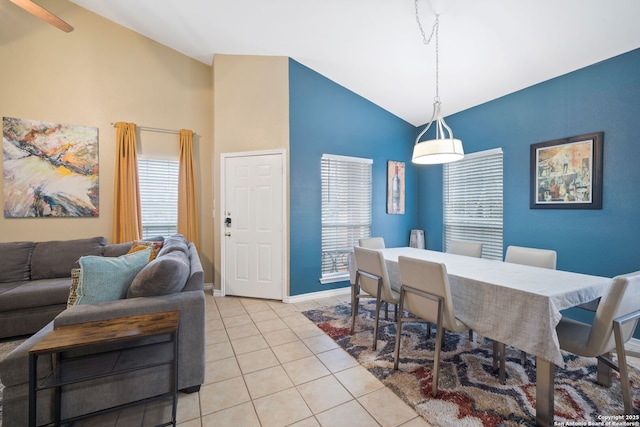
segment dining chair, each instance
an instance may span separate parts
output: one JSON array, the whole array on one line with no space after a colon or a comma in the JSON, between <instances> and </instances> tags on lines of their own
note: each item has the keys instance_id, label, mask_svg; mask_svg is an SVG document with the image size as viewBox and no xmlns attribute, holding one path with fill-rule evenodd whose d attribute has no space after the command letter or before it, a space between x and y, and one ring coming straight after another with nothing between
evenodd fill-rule
<instances>
[{"instance_id":1,"label":"dining chair","mask_svg":"<svg viewBox=\"0 0 640 427\"><path fill-rule=\"evenodd\" d=\"M533 266L543 268L556 269L557 255L556 251L552 250L517 246L508 246L506 252L504 262ZM493 365L495 370L499 363L499 380L503 385L505 382L505 344L493 341ZM521 351L521 362L523 366L526 364L527 356L526 351Z\"/></svg>"},{"instance_id":2,"label":"dining chair","mask_svg":"<svg viewBox=\"0 0 640 427\"><path fill-rule=\"evenodd\" d=\"M436 324L436 333L433 372L432 391L433 396L437 396L439 373L440 355L445 329L454 332L462 332L470 328L455 317L446 266L440 263L399 256L398 260L401 286L400 297L400 316L396 330L396 339L394 357L394 369L398 370L402 323L421 321ZM404 311L418 317L404 317Z\"/></svg>"},{"instance_id":3,"label":"dining chair","mask_svg":"<svg viewBox=\"0 0 640 427\"><path fill-rule=\"evenodd\" d=\"M358 302L360 298L369 298L373 295L376 299L376 306L373 343L373 350L376 350L377 345L379 318L380 307L382 302L394 304L398 304L399 300L399 293L391 288L385 260L383 254L377 250L360 247L354 247L357 268L356 277L356 285L366 293L362 294L358 292L353 299L351 333L354 333L355 325L355 321L358 311Z\"/></svg>"},{"instance_id":4,"label":"dining chair","mask_svg":"<svg viewBox=\"0 0 640 427\"><path fill-rule=\"evenodd\" d=\"M481 258L482 254L482 243L473 241L459 240L452 239L449 244L446 253L468 256L477 258ZM469 328L469 339L472 343L473 339L473 330Z\"/></svg>"},{"instance_id":5,"label":"dining chair","mask_svg":"<svg viewBox=\"0 0 640 427\"><path fill-rule=\"evenodd\" d=\"M371 237L369 238L365 238L359 239L359 246L370 249L385 249L385 242L383 237ZM388 320L388 313L389 303L385 301L385 320ZM353 287L352 296L358 293L358 290ZM396 318L397 316L397 305L395 308ZM372 296L373 299L375 296Z\"/></svg>"},{"instance_id":6,"label":"dining chair","mask_svg":"<svg viewBox=\"0 0 640 427\"><path fill-rule=\"evenodd\" d=\"M359 239L359 246L362 247L370 249L384 249L385 247L385 242L383 237L372 237L368 238L365 238Z\"/></svg>"},{"instance_id":7,"label":"dining chair","mask_svg":"<svg viewBox=\"0 0 640 427\"><path fill-rule=\"evenodd\" d=\"M481 258L482 254L482 243L478 242L461 240L451 240L447 249L446 253L456 254L478 258Z\"/></svg>"},{"instance_id":8,"label":"dining chair","mask_svg":"<svg viewBox=\"0 0 640 427\"><path fill-rule=\"evenodd\" d=\"M598 357L598 372L597 383L607 387L611 386L611 368L619 371L623 397L625 414L634 414L628 374L628 370L624 345L632 336L640 318L640 272L632 273L615 277L612 285L607 294L603 296L597 308L594 319L591 325L567 318L563 316L556 328L561 349L582 357ZM617 366L611 359L612 350L616 350L617 360Z\"/></svg>"}]
</instances>

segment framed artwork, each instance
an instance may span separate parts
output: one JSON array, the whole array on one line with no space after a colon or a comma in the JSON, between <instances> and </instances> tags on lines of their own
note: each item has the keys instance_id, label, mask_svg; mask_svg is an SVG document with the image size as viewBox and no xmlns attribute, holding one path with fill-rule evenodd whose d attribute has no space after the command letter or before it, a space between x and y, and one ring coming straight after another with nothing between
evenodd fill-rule
<instances>
[{"instance_id":1,"label":"framed artwork","mask_svg":"<svg viewBox=\"0 0 640 427\"><path fill-rule=\"evenodd\" d=\"M98 146L98 127L93 127L52 123L7 117L3 117L3 142L4 214L5 218L55 217L97 217L99 213Z\"/></svg>"},{"instance_id":2,"label":"framed artwork","mask_svg":"<svg viewBox=\"0 0 640 427\"><path fill-rule=\"evenodd\" d=\"M532 144L530 150L530 172L531 176L530 199L530 209L602 209L602 177L603 161L602 157L603 131L564 139Z\"/></svg>"},{"instance_id":3,"label":"framed artwork","mask_svg":"<svg viewBox=\"0 0 640 427\"><path fill-rule=\"evenodd\" d=\"M387 204L387 214L405 214L405 163L396 161L388 161L388 181Z\"/></svg>"}]
</instances>

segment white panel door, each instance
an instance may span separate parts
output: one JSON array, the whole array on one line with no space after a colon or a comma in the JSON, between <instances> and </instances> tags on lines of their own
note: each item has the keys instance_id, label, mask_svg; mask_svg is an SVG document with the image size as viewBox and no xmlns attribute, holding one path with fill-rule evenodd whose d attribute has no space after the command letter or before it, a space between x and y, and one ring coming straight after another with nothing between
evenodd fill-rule
<instances>
[{"instance_id":1,"label":"white panel door","mask_svg":"<svg viewBox=\"0 0 640 427\"><path fill-rule=\"evenodd\" d=\"M284 283L283 258L283 156L279 154L267 154L230 157L224 159L224 171L223 230L223 253L224 264L223 277L225 294L230 295L282 300Z\"/></svg>"}]
</instances>

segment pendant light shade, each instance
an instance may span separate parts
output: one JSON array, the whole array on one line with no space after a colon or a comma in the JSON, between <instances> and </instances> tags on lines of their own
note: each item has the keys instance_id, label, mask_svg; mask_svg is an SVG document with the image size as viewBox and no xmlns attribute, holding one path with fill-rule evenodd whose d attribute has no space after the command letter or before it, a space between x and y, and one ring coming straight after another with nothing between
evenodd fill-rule
<instances>
[{"instance_id":1,"label":"pendant light shade","mask_svg":"<svg viewBox=\"0 0 640 427\"><path fill-rule=\"evenodd\" d=\"M412 163L425 165L432 164L440 164L452 162L460 160L464 157L464 152L461 140L454 138L452 130L445 122L441 112L441 104L439 94L439 15L436 16L431 35L428 40L420 22L418 11L418 0L415 0L416 20L422 34L424 44L429 44L431 38L435 33L436 55L436 94L433 106L433 114L429 123L419 135L416 139L412 159ZM433 125L435 128L435 139L424 141L419 140Z\"/></svg>"},{"instance_id":2,"label":"pendant light shade","mask_svg":"<svg viewBox=\"0 0 640 427\"><path fill-rule=\"evenodd\" d=\"M430 122L418 136L415 143L412 159L412 163L419 164L441 164L461 160L464 156L464 152L461 140L454 138L453 133L442 117L440 109L441 103L437 98L434 104L434 112ZM428 130L434 124L437 138L420 142L420 139Z\"/></svg>"}]
</instances>

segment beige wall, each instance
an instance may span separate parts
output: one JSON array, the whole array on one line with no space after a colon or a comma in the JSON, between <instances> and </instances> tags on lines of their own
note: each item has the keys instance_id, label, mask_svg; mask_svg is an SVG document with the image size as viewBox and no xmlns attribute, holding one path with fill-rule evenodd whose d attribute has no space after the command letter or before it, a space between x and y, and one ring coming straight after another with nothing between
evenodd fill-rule
<instances>
[{"instance_id":1,"label":"beige wall","mask_svg":"<svg viewBox=\"0 0 640 427\"><path fill-rule=\"evenodd\" d=\"M103 235L111 239L115 144L115 131L111 122L127 121L143 126L173 129L188 128L196 132L195 144L201 224L200 251L207 283L213 281L214 246L212 182L213 103L212 70L210 66L189 58L66 1L46 2L47 7L75 27L74 31L67 34L39 20L8 1L0 1L0 115L19 118L99 127L99 149L100 213L98 218L0 219L0 241L67 239ZM170 143L166 135L141 131L139 137L152 152L155 143L163 152ZM172 135L178 147L178 135Z\"/></svg>"},{"instance_id":2,"label":"beige wall","mask_svg":"<svg viewBox=\"0 0 640 427\"><path fill-rule=\"evenodd\" d=\"M286 149L288 160L289 137L289 108L288 57L271 57L228 55L214 55L214 153L214 196L216 209L214 222L215 268L215 288L220 289L221 258L219 249L221 244L220 235L222 216L220 210L220 154L227 153L280 149ZM286 222L285 226L287 243L289 238L288 202L289 198L287 193ZM287 261L286 277L289 274ZM289 174L287 169L287 190Z\"/></svg>"}]
</instances>

